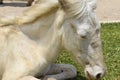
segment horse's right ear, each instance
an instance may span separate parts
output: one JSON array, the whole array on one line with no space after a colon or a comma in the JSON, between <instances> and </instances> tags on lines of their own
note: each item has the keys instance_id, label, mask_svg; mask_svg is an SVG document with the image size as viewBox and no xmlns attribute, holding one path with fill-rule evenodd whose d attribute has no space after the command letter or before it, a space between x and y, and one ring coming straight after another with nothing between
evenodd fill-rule
<instances>
[{"instance_id":1,"label":"horse's right ear","mask_svg":"<svg viewBox=\"0 0 120 80\"><path fill-rule=\"evenodd\" d=\"M97 0L87 0L87 3L89 7L91 10L95 10L97 6L96 7Z\"/></svg>"},{"instance_id":2,"label":"horse's right ear","mask_svg":"<svg viewBox=\"0 0 120 80\"><path fill-rule=\"evenodd\" d=\"M63 9L66 14L67 12L67 17L72 17L76 15L83 10L80 9L83 9L83 4L84 6L83 1L85 0L58 0L60 5L61 9Z\"/></svg>"}]
</instances>

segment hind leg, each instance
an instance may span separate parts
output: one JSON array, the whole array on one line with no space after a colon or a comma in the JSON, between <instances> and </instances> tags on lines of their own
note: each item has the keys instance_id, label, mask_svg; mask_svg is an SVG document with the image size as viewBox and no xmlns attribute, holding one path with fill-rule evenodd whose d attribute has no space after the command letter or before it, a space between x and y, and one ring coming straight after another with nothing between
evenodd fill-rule
<instances>
[{"instance_id":1,"label":"hind leg","mask_svg":"<svg viewBox=\"0 0 120 80\"><path fill-rule=\"evenodd\" d=\"M16 60L17 61L13 61L12 64L10 62L9 65L7 65L5 70L2 76L2 79L0 80L41 80L39 79L38 79L32 76L27 76L25 75L29 75L29 67L28 67L23 63L25 62L20 62Z\"/></svg>"},{"instance_id":2,"label":"hind leg","mask_svg":"<svg viewBox=\"0 0 120 80\"><path fill-rule=\"evenodd\" d=\"M46 73L44 78L42 79L45 80L63 80L76 77L77 74L76 69L73 65L67 64L52 64L51 67L47 73Z\"/></svg>"},{"instance_id":3,"label":"hind leg","mask_svg":"<svg viewBox=\"0 0 120 80\"><path fill-rule=\"evenodd\" d=\"M40 80L42 79L38 79L32 76L26 76L20 79L18 80Z\"/></svg>"},{"instance_id":4,"label":"hind leg","mask_svg":"<svg viewBox=\"0 0 120 80\"><path fill-rule=\"evenodd\" d=\"M42 80L37 78L36 78L32 76L26 76L22 77L22 74L21 76L19 72L17 73L13 75L12 76L10 72L10 74L3 77L2 80Z\"/></svg>"}]
</instances>

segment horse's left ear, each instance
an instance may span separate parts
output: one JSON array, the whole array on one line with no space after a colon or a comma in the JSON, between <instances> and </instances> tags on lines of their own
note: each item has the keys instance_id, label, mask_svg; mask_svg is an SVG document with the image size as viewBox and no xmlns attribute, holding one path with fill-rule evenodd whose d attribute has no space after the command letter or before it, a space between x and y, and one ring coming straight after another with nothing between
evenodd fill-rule
<instances>
[{"instance_id":1,"label":"horse's left ear","mask_svg":"<svg viewBox=\"0 0 120 80\"><path fill-rule=\"evenodd\" d=\"M97 6L97 0L87 0L87 3L89 7L91 10L95 10Z\"/></svg>"}]
</instances>

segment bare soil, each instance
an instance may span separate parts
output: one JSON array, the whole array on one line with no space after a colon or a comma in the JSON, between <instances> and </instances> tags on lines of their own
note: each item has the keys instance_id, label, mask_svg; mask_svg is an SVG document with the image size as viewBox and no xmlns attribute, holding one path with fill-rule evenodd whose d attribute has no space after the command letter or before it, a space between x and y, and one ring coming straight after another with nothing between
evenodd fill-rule
<instances>
[{"instance_id":1,"label":"bare soil","mask_svg":"<svg viewBox=\"0 0 120 80\"><path fill-rule=\"evenodd\" d=\"M110 22L114 21L112 22L116 21L120 22L120 0L98 0L97 5L97 10L96 11L97 15L101 22L102 21L109 21L107 22L111 21ZM0 15L4 15L9 14L9 15L14 14L19 14L24 10L29 7L26 7L27 0L25 1L7 1L5 0L4 3L5 4L0 5Z\"/></svg>"},{"instance_id":2,"label":"bare soil","mask_svg":"<svg viewBox=\"0 0 120 80\"><path fill-rule=\"evenodd\" d=\"M102 21L108 21L113 22L111 21L115 22L113 21L117 22L120 22L120 0L98 0L97 4L97 8L96 12L101 22Z\"/></svg>"}]
</instances>

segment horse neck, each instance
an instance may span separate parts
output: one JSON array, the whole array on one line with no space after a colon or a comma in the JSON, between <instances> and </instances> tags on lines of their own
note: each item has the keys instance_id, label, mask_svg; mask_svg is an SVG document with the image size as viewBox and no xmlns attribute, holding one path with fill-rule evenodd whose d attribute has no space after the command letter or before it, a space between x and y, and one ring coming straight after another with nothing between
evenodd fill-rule
<instances>
[{"instance_id":1,"label":"horse neck","mask_svg":"<svg viewBox=\"0 0 120 80\"><path fill-rule=\"evenodd\" d=\"M62 40L62 25L64 21L64 15L65 15L63 10L61 9L57 11L56 16L52 25L51 26L51 27L46 36L42 39L41 43L46 46L46 51L47 51L45 55L47 57L45 58L49 60L47 61L52 61L56 59L59 54L58 54L60 50L61 46L62 42L61 44ZM48 54L50 54L49 58L48 55Z\"/></svg>"},{"instance_id":2,"label":"horse neck","mask_svg":"<svg viewBox=\"0 0 120 80\"><path fill-rule=\"evenodd\" d=\"M43 38L39 41L39 45L43 48L44 48L44 51L46 52L43 53L45 58L48 62L52 62L58 57L61 47L61 37L62 39L61 35L62 37L61 33L61 29L59 30L57 30L52 27L51 27L44 37L41 37Z\"/></svg>"},{"instance_id":3,"label":"horse neck","mask_svg":"<svg viewBox=\"0 0 120 80\"><path fill-rule=\"evenodd\" d=\"M47 61L51 62L52 60L56 60L53 58L56 58L58 54L58 51L61 46L61 33L60 35L61 30L55 29L55 27L51 27L52 24L54 19L54 15L50 16L49 15L49 19L48 17L44 19L42 19L38 21L36 21L31 27L31 23L30 26L28 25L22 28L22 31L33 40L35 40L39 45L43 52L42 55L43 53L46 60L47 58Z\"/></svg>"},{"instance_id":4,"label":"horse neck","mask_svg":"<svg viewBox=\"0 0 120 80\"><path fill-rule=\"evenodd\" d=\"M48 31L50 28L50 27L52 24L54 20L55 16L56 10L51 10L51 11L47 13L47 16L46 14L40 17L37 18L39 19L37 19L33 22L31 24L31 22L27 24L21 25L24 27L21 27L21 30L28 36L32 39L38 42L39 42L39 41L43 36L44 38L44 36Z\"/></svg>"},{"instance_id":5,"label":"horse neck","mask_svg":"<svg viewBox=\"0 0 120 80\"><path fill-rule=\"evenodd\" d=\"M75 31L71 26L70 24L65 24L63 28L62 40L63 44L62 46L68 51L73 53L77 53L79 49L78 50L79 46L79 42L78 37L75 32Z\"/></svg>"},{"instance_id":6,"label":"horse neck","mask_svg":"<svg viewBox=\"0 0 120 80\"><path fill-rule=\"evenodd\" d=\"M64 48L65 48L69 51L73 53L78 53L80 51L79 47L80 49L79 44L79 39L77 35L76 34L76 30L74 26L71 24L75 23L73 22L77 20L79 21L83 21L81 20L84 19L87 15L88 14L87 7L87 0L78 0L78 2L73 3L72 7L67 8L69 9L66 8L66 12L68 13L67 16L68 14L68 18L65 23L63 29L63 37L62 41L63 39L63 44Z\"/></svg>"}]
</instances>

